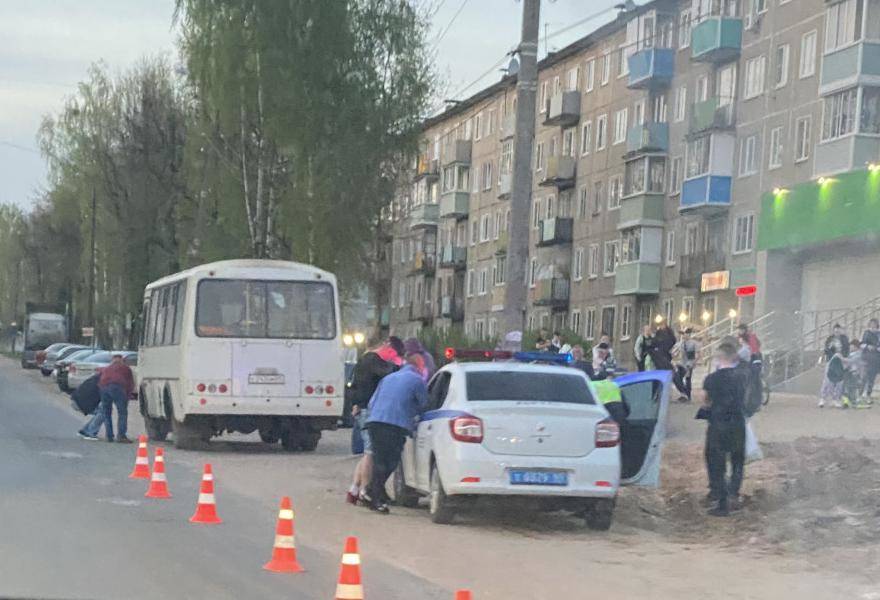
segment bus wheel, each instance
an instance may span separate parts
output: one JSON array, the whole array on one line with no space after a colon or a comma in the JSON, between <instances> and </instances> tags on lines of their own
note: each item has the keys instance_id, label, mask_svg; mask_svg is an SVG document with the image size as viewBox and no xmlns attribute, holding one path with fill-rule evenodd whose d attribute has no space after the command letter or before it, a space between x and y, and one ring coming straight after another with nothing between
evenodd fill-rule
<instances>
[{"instance_id":1,"label":"bus wheel","mask_svg":"<svg viewBox=\"0 0 880 600\"><path fill-rule=\"evenodd\" d=\"M259 432L260 439L265 443L270 444L274 444L278 442L280 438L276 432L272 430L268 430L260 429Z\"/></svg>"},{"instance_id":2,"label":"bus wheel","mask_svg":"<svg viewBox=\"0 0 880 600\"><path fill-rule=\"evenodd\" d=\"M144 423L146 432L150 441L165 441L169 432L168 424L165 419L155 418L144 415Z\"/></svg>"}]
</instances>

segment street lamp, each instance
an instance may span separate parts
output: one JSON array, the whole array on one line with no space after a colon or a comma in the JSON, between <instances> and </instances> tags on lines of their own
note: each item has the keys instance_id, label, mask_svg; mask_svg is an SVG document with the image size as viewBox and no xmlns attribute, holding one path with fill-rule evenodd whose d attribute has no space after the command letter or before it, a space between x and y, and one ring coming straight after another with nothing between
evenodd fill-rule
<instances>
[{"instance_id":1,"label":"street lamp","mask_svg":"<svg viewBox=\"0 0 880 600\"><path fill-rule=\"evenodd\" d=\"M657 325L659 325L663 322L664 318L661 314L657 314L659 315L656 315L654 320Z\"/></svg>"},{"instance_id":2,"label":"street lamp","mask_svg":"<svg viewBox=\"0 0 880 600\"><path fill-rule=\"evenodd\" d=\"M683 311L679 314L678 319L681 324L687 323L688 319L688 314Z\"/></svg>"},{"instance_id":3,"label":"street lamp","mask_svg":"<svg viewBox=\"0 0 880 600\"><path fill-rule=\"evenodd\" d=\"M365 335L361 332L354 332L353 337L355 345L362 345L365 341Z\"/></svg>"},{"instance_id":4,"label":"street lamp","mask_svg":"<svg viewBox=\"0 0 880 600\"><path fill-rule=\"evenodd\" d=\"M731 308L728 313L729 318L732 320L736 318L738 313L736 309Z\"/></svg>"},{"instance_id":5,"label":"street lamp","mask_svg":"<svg viewBox=\"0 0 880 600\"><path fill-rule=\"evenodd\" d=\"M343 337L343 342L346 347L351 347L354 343L354 339L352 335L350 334L344 334Z\"/></svg>"},{"instance_id":6,"label":"street lamp","mask_svg":"<svg viewBox=\"0 0 880 600\"><path fill-rule=\"evenodd\" d=\"M712 317L712 312L711 314L708 310L704 310L701 316L702 320L704 324L709 322Z\"/></svg>"}]
</instances>

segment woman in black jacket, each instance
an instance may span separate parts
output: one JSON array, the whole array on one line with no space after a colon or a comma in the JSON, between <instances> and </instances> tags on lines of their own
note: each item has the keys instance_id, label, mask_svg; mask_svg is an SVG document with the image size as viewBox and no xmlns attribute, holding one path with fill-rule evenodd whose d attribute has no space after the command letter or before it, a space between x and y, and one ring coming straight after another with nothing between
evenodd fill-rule
<instances>
[{"instance_id":1,"label":"woman in black jacket","mask_svg":"<svg viewBox=\"0 0 880 600\"><path fill-rule=\"evenodd\" d=\"M867 400L872 394L875 380L880 370L880 324L877 319L871 319L868 324L868 328L864 333L861 341L862 357L865 367L865 376L862 393L863 397Z\"/></svg>"}]
</instances>

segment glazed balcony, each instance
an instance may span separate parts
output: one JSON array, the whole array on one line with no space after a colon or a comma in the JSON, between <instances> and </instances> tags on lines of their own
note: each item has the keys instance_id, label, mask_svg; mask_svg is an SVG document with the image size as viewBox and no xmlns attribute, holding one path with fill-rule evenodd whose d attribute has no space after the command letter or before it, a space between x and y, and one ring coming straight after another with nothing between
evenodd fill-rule
<instances>
[{"instance_id":1,"label":"glazed balcony","mask_svg":"<svg viewBox=\"0 0 880 600\"><path fill-rule=\"evenodd\" d=\"M630 128L627 132L626 144L628 153L655 152L667 152L669 147L669 128L668 123L662 122L647 122Z\"/></svg>"},{"instance_id":2,"label":"glazed balcony","mask_svg":"<svg viewBox=\"0 0 880 600\"><path fill-rule=\"evenodd\" d=\"M558 308L563 308L567 306L569 302L570 288L570 282L568 278L558 277L548 279L540 280L536 282L534 293L534 304L537 306L546 306Z\"/></svg>"},{"instance_id":3,"label":"glazed balcony","mask_svg":"<svg viewBox=\"0 0 880 600\"><path fill-rule=\"evenodd\" d=\"M549 99L544 125L551 126L558 126L564 128L570 127L576 124L580 119L580 114L581 96L579 91L565 91L556 94Z\"/></svg>"},{"instance_id":4,"label":"glazed balcony","mask_svg":"<svg viewBox=\"0 0 880 600\"><path fill-rule=\"evenodd\" d=\"M537 243L539 247L564 244L568 244L572 242L573 218L566 218L556 217L554 218L541 220L539 224L539 233Z\"/></svg>"},{"instance_id":5,"label":"glazed balcony","mask_svg":"<svg viewBox=\"0 0 880 600\"><path fill-rule=\"evenodd\" d=\"M560 190L564 189L568 189L574 186L576 173L576 161L573 157L567 156L554 156L548 158L546 166L543 173L543 177L539 183L540 186L549 187L555 187Z\"/></svg>"},{"instance_id":6,"label":"glazed balcony","mask_svg":"<svg viewBox=\"0 0 880 600\"><path fill-rule=\"evenodd\" d=\"M675 51L670 48L645 48L633 54L628 58L629 74L628 85L629 89L653 89L668 86L673 78Z\"/></svg>"},{"instance_id":7,"label":"glazed balcony","mask_svg":"<svg viewBox=\"0 0 880 600\"><path fill-rule=\"evenodd\" d=\"M421 229L434 228L438 225L440 207L438 204L428 203L423 203L412 208L410 215L410 229Z\"/></svg>"},{"instance_id":8,"label":"glazed balcony","mask_svg":"<svg viewBox=\"0 0 880 600\"><path fill-rule=\"evenodd\" d=\"M467 218L469 211L469 204L470 196L469 192L463 191L452 191L441 194L439 209L439 216L442 218L451 218L460 219Z\"/></svg>"},{"instance_id":9,"label":"glazed balcony","mask_svg":"<svg viewBox=\"0 0 880 600\"><path fill-rule=\"evenodd\" d=\"M467 247L453 246L445 246L441 248L440 255L440 264L441 268L452 268L458 270L464 269L466 267L467 257Z\"/></svg>"},{"instance_id":10,"label":"glazed balcony","mask_svg":"<svg viewBox=\"0 0 880 600\"><path fill-rule=\"evenodd\" d=\"M736 59L740 55L742 44L742 19L737 17L710 16L693 27L691 33L691 60L702 62L722 63Z\"/></svg>"}]
</instances>

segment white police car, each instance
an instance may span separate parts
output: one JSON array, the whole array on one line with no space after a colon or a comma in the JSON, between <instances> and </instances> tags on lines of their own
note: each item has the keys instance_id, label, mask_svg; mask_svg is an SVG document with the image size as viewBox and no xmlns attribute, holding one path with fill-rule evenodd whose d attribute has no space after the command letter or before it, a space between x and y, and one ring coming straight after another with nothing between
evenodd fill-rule
<instances>
[{"instance_id":1,"label":"white police car","mask_svg":"<svg viewBox=\"0 0 880 600\"><path fill-rule=\"evenodd\" d=\"M620 429L597 400L593 385L581 371L561 365L506 361L498 362L453 362L440 369L429 383L429 404L412 439L408 439L393 483L398 504L416 506L420 496L428 496L430 516L435 523L451 523L458 508L479 496L529 497L549 501L549 506L569 509L584 515L589 528L609 529L620 484L659 485L660 450L664 437L671 376L668 372L637 373L616 379L631 412L628 420ZM517 353L517 358L528 360L536 358L535 353ZM479 352L492 359L495 352Z\"/></svg>"}]
</instances>

